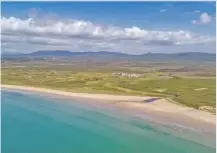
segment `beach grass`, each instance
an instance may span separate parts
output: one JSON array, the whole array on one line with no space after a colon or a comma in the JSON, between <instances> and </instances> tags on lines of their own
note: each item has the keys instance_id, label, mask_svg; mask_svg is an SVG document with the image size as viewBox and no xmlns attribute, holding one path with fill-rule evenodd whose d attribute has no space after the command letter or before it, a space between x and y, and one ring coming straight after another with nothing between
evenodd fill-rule
<instances>
[{"instance_id":1,"label":"beach grass","mask_svg":"<svg viewBox=\"0 0 217 153\"><path fill-rule=\"evenodd\" d=\"M162 75L162 73L155 72L151 73L147 73L142 77L137 78L133 78L121 76L114 76L109 72L76 72L68 70L48 70L38 69L30 68L32 69L12 68L6 68L2 70L2 84L21 85L54 89L58 89L66 91L92 93L106 93L110 94L131 95L145 95L159 97L165 97L184 105L193 107L198 109L203 106L210 106L214 108L216 107L215 92L216 94L216 82L215 78L191 78L183 77L164 78L159 76L159 74Z\"/></svg>"}]
</instances>

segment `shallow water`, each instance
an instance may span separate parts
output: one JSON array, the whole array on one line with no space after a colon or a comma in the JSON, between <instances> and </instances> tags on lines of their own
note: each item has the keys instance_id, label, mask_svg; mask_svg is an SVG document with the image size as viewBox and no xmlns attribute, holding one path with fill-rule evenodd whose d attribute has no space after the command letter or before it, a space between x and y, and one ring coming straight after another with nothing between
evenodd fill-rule
<instances>
[{"instance_id":1,"label":"shallow water","mask_svg":"<svg viewBox=\"0 0 217 153\"><path fill-rule=\"evenodd\" d=\"M2 95L2 153L141 153L145 152L150 153L215 153L214 138L215 136L208 135L194 129L187 128L183 126L172 124L164 124L149 116L134 115L135 112L118 111L115 107L112 107L94 104L94 102L78 102L77 100L69 99L61 99L56 97L46 96L35 93L15 92L3 90Z\"/></svg>"}]
</instances>

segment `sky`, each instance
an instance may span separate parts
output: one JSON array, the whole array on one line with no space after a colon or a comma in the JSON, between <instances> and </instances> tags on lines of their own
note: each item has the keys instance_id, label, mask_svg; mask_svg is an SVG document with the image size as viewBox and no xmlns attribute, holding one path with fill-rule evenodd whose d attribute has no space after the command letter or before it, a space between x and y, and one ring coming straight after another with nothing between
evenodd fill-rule
<instances>
[{"instance_id":1,"label":"sky","mask_svg":"<svg viewBox=\"0 0 217 153\"><path fill-rule=\"evenodd\" d=\"M29 53L40 50L68 50L76 52L106 51L115 52L120 52L130 54L142 54L150 52L155 53L201 52L214 53L216 52L216 2L1 2L1 47L2 51Z\"/></svg>"}]
</instances>

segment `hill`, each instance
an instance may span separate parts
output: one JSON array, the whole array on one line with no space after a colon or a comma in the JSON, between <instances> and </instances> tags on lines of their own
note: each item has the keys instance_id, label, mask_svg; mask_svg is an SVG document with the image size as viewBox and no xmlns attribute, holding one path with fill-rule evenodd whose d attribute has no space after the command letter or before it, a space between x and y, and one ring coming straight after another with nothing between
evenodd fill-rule
<instances>
[{"instance_id":1,"label":"hill","mask_svg":"<svg viewBox=\"0 0 217 153\"><path fill-rule=\"evenodd\" d=\"M204 62L202 61L214 62L216 59L216 54L204 53L200 52L196 52L176 53L171 54L161 53L148 53L140 55L133 55L117 52L99 51L101 52L74 52L66 50L51 50L47 51L38 51L26 54L12 54L6 53L8 54L2 54L3 57L13 56L19 56L38 57L57 57L61 58L62 57L70 58L77 57L75 58L90 59L98 59L96 58L103 59L117 59L136 60L155 61L200 61Z\"/></svg>"}]
</instances>

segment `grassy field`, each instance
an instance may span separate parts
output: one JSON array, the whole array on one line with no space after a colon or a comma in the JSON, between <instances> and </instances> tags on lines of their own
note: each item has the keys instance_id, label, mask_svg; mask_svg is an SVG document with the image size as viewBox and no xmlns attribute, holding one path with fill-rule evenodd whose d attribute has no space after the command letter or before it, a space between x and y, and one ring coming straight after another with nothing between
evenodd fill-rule
<instances>
[{"instance_id":1,"label":"grassy field","mask_svg":"<svg viewBox=\"0 0 217 153\"><path fill-rule=\"evenodd\" d=\"M100 93L120 94L127 95L145 95L162 97L166 97L182 104L196 108L200 108L202 106L210 106L214 108L216 107L216 82L215 77L207 77L203 78L197 77L172 77L170 78L161 76L167 73L164 72L154 71L144 73L144 76L139 78L131 78L123 76L113 76L111 72L86 72L73 71L66 69L61 69L25 68L2 68L2 84L25 85L55 89L59 89L69 91L77 92Z\"/></svg>"}]
</instances>

